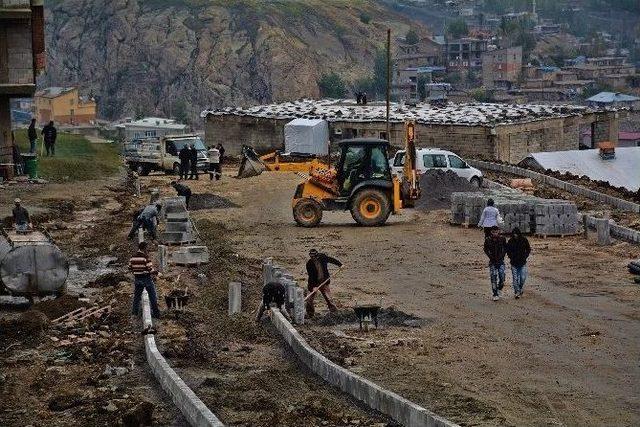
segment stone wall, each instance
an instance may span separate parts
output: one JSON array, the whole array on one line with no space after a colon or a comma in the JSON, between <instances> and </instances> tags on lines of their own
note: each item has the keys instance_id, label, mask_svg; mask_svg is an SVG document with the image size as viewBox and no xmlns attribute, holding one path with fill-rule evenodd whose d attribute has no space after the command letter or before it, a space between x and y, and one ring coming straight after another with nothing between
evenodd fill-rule
<instances>
[{"instance_id":1,"label":"stone wall","mask_svg":"<svg viewBox=\"0 0 640 427\"><path fill-rule=\"evenodd\" d=\"M579 146L579 131L581 126L597 121L596 139L617 141L618 120L614 113L601 113L584 116L573 116L553 118L518 124L507 124L494 126L428 125L420 124L416 125L416 142L419 147L436 147L452 151L465 158L495 159L516 164L532 152L549 151L576 150ZM258 118L246 116L218 116L210 115L205 121L205 137L207 145L222 143L231 155L238 155L243 144L252 146L260 153L284 148L284 125L290 120L281 119ZM374 122L358 122L334 121L329 123L331 141L356 137L379 138L386 139L386 125L384 121ZM404 123L390 123L390 143L397 148L404 147Z\"/></svg>"}]
</instances>

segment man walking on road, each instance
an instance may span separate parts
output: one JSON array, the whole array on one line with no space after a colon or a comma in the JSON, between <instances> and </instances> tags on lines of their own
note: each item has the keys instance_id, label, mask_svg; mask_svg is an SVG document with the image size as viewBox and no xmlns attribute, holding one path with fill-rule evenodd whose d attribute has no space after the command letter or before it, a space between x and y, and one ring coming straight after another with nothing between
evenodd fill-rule
<instances>
[{"instance_id":1,"label":"man walking on road","mask_svg":"<svg viewBox=\"0 0 640 427\"><path fill-rule=\"evenodd\" d=\"M336 311L337 308L331 299L330 284L330 279L328 267L329 262L330 263L342 268L342 263L336 259L319 252L315 248L309 251L310 258L306 264L306 268L308 275L308 289L311 293L318 287L322 285L318 291L322 294L330 311ZM315 309L314 305L315 293L310 295L306 303L306 311L308 316L311 317L314 315Z\"/></svg>"},{"instance_id":2,"label":"man walking on road","mask_svg":"<svg viewBox=\"0 0 640 427\"><path fill-rule=\"evenodd\" d=\"M36 152L37 132L36 127L36 119L31 119L31 121L30 125L28 129L28 137L30 144L30 153L33 153L32 154Z\"/></svg>"},{"instance_id":3,"label":"man walking on road","mask_svg":"<svg viewBox=\"0 0 640 427\"><path fill-rule=\"evenodd\" d=\"M129 267L134 275L134 291L132 309L132 315L138 315L140 311L140 306L143 289L146 289L149 297L151 309L152 317L158 319L160 316L160 311L158 306L157 297L153 276L157 273L147 255L147 242L141 242L138 246L138 250L136 254L130 258Z\"/></svg>"},{"instance_id":4,"label":"man walking on road","mask_svg":"<svg viewBox=\"0 0 640 427\"><path fill-rule=\"evenodd\" d=\"M491 230L494 227L499 227L500 217L499 211L494 205L494 200L490 198L487 202L487 205L482 212L480 220L478 226L484 229L485 238L490 236Z\"/></svg>"},{"instance_id":5,"label":"man walking on road","mask_svg":"<svg viewBox=\"0 0 640 427\"><path fill-rule=\"evenodd\" d=\"M43 137L47 156L52 155L50 156L55 156L55 144L57 136L57 131L54 126L54 122L50 121L42 130Z\"/></svg>"},{"instance_id":6,"label":"man walking on road","mask_svg":"<svg viewBox=\"0 0 640 427\"><path fill-rule=\"evenodd\" d=\"M171 185L176 191L178 196L185 197L185 203L187 208L189 207L189 203L192 193L192 191L187 185L176 182L178 181L173 181L172 180Z\"/></svg>"},{"instance_id":7,"label":"man walking on road","mask_svg":"<svg viewBox=\"0 0 640 427\"><path fill-rule=\"evenodd\" d=\"M522 297L524 285L527 277L527 259L530 254L531 250L529 242L527 238L521 234L521 231L517 227L512 230L512 236L507 243L506 250L508 256L510 260L513 282L514 295L516 299Z\"/></svg>"},{"instance_id":8,"label":"man walking on road","mask_svg":"<svg viewBox=\"0 0 640 427\"><path fill-rule=\"evenodd\" d=\"M198 180L199 179L197 167L198 157L198 152L193 144L190 146L190 150L189 152L190 156L189 161L190 159L190 167L191 173L189 179L194 179Z\"/></svg>"},{"instance_id":9,"label":"man walking on road","mask_svg":"<svg viewBox=\"0 0 640 427\"><path fill-rule=\"evenodd\" d=\"M180 162L180 179L187 179L188 174L189 170L190 156L190 151L188 145L184 144L186 145L180 150L178 155Z\"/></svg>"},{"instance_id":10,"label":"man walking on road","mask_svg":"<svg viewBox=\"0 0 640 427\"><path fill-rule=\"evenodd\" d=\"M498 301L500 298L502 290L504 286L505 276L505 271L504 258L506 254L506 239L500 235L500 231L497 227L493 227L490 231L490 236L485 238L484 247L484 251L489 259L489 267L492 290L492 297L493 301Z\"/></svg>"}]
</instances>

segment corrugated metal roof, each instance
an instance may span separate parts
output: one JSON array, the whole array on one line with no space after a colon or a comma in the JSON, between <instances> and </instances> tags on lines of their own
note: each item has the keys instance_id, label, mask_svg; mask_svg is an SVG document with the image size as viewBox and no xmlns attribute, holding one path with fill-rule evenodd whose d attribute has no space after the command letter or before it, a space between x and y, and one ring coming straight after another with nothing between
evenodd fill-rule
<instances>
[{"instance_id":1,"label":"corrugated metal roof","mask_svg":"<svg viewBox=\"0 0 640 427\"><path fill-rule=\"evenodd\" d=\"M531 153L529 157L534 159L542 168L562 172L569 172L578 176L587 175L590 179L609 182L612 186L623 187L636 192L640 187L640 147L618 147L615 159L607 160L601 160L597 149L548 152Z\"/></svg>"},{"instance_id":2,"label":"corrugated metal roof","mask_svg":"<svg viewBox=\"0 0 640 427\"><path fill-rule=\"evenodd\" d=\"M631 102L640 101L640 98L633 96L620 93L608 92L601 92L587 99L588 102L610 103L619 102Z\"/></svg>"}]
</instances>

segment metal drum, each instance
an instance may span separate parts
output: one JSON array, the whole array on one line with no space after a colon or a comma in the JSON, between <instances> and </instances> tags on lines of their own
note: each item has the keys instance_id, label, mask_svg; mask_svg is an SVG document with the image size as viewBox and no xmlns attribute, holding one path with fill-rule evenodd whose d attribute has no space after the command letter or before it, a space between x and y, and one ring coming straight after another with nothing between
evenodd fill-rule
<instances>
[{"instance_id":1,"label":"metal drum","mask_svg":"<svg viewBox=\"0 0 640 427\"><path fill-rule=\"evenodd\" d=\"M42 238L35 233L27 238L20 236L16 238L10 234L6 242L2 243L3 239L0 238L0 280L8 292L13 295L24 296L36 296L55 295L63 293L65 289L65 284L69 271L69 263L59 248L46 237Z\"/></svg>"}]
</instances>

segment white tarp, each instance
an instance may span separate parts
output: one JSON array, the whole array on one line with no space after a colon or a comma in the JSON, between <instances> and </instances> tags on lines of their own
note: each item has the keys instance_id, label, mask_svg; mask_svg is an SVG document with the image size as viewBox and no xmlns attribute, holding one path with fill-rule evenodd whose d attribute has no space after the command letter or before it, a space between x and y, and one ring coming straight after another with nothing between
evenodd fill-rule
<instances>
[{"instance_id":1,"label":"white tarp","mask_svg":"<svg viewBox=\"0 0 640 427\"><path fill-rule=\"evenodd\" d=\"M310 119L298 118L291 121L284 126L285 153L302 153L309 154L328 155L329 130L327 121L320 119Z\"/></svg>"},{"instance_id":2,"label":"white tarp","mask_svg":"<svg viewBox=\"0 0 640 427\"><path fill-rule=\"evenodd\" d=\"M560 172L569 172L578 176L587 175L590 179L605 181L614 186L623 187L631 191L637 191L640 187L640 147L616 147L615 152L616 158L611 160L604 160L600 158L598 149L532 153L528 156L544 169L549 169Z\"/></svg>"}]
</instances>

